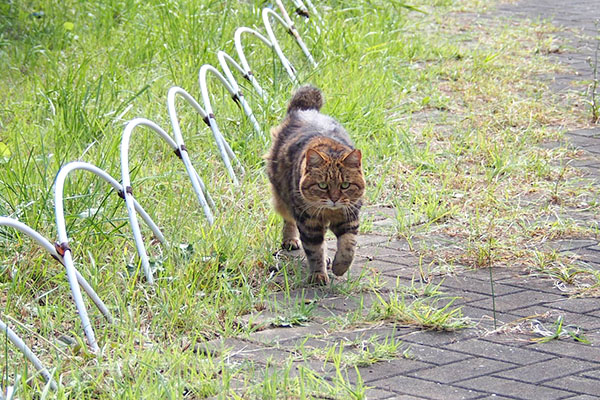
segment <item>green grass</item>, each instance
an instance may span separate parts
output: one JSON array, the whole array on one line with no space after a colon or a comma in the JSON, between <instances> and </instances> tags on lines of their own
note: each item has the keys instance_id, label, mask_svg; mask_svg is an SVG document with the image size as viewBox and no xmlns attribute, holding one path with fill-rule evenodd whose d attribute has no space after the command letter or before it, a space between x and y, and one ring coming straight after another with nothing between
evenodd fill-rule
<instances>
[{"instance_id":1,"label":"green grass","mask_svg":"<svg viewBox=\"0 0 600 400\"><path fill-rule=\"evenodd\" d=\"M584 334L582 329L576 326L570 325L566 325L564 322L564 318L561 314L548 330L541 322L537 321L532 322L532 332L542 337L537 337L530 340L539 343L545 343L553 340L557 340L566 337L585 344L591 344Z\"/></svg>"},{"instance_id":2,"label":"green grass","mask_svg":"<svg viewBox=\"0 0 600 400\"><path fill-rule=\"evenodd\" d=\"M484 11L490 2L423 0L412 4L420 11L411 11L397 1L327 0L319 4L325 23L322 36L300 21L297 26L319 64L314 70L279 26L283 49L299 71L299 80L320 86L327 100L323 111L342 121L363 153L367 183L366 204L395 207L397 216L394 233L410 242L426 261L414 270L424 278L435 272L485 266L490 236L494 240L493 266L522 266L547 275L566 274L567 281L577 270L559 267L540 246L548 239L597 236L597 226L575 218L582 212L598 216L597 188L585 181L567 161L581 155L564 145L549 150L536 145L561 138L560 126L581 124L589 119L587 112L559 102L536 76L557 70L544 56L557 45L553 27L545 23L507 23L491 19L476 26L463 11ZM232 187L207 128L189 106L178 106L182 131L193 162L217 203L216 223L209 227L178 159L145 128L134 131L130 156L134 194L162 229L170 244L164 248L150 241L150 230L142 228L157 282L154 288L144 284L122 201L94 176L81 171L69 176L65 189L67 227L77 266L119 320L114 326L105 325L99 313L88 307L102 351L98 358L86 352L84 346L60 348L53 339L66 335L83 344L82 330L70 297L64 269L24 237L6 228L0 231L0 313L55 371L61 385L57 398L154 398L203 397L219 394L222 398L365 397L363 383L350 384L342 364L330 381L304 365L296 376L290 366L229 365L223 359L193 354L186 346L211 339L247 335L255 328L239 323L239 316L268 308L274 291L288 292L303 285L304 272L297 262L274 257L280 241L280 221L271 208L262 157L268 148L220 86L212 80L213 105L221 129L247 170L240 187ZM187 1L171 2L120 0L83 2L43 0L3 2L0 8L0 214L16 218L55 240L53 182L60 167L72 160L88 161L119 178L119 145L125 121L146 116L170 132L165 96L169 87L177 84L199 99L198 70L203 63L217 64L216 50L234 53L233 34L237 26L260 26L257 12L262 1L232 2ZM332 327L350 326L374 320L400 321L400 311L408 311L417 326L451 330L465 325L457 312L420 298L405 303L404 296L429 296L435 287L412 287L382 299L369 316L359 312L331 323ZM270 96L264 103L241 79L242 88L266 134L282 117L293 86L270 50L251 40L247 53L254 73ZM44 385L11 346L2 346L0 361L3 378L21 377L19 398L32 398ZM336 295L361 295L379 288L377 275L337 282L329 289ZM281 311L281 324L295 325L312 319L312 306L301 302ZM598 276L575 274L575 294L597 292ZM269 268L280 262L281 272L272 276ZM360 232L378 229L368 221Z\"/></svg>"},{"instance_id":3,"label":"green grass","mask_svg":"<svg viewBox=\"0 0 600 400\"><path fill-rule=\"evenodd\" d=\"M414 326L421 329L443 331L452 331L462 329L472 325L470 319L462 315L461 308L452 306L456 298L449 299L438 296L427 298L408 299L406 295L395 289L387 298L380 294L377 294L377 302L370 308L367 319L373 321L389 321L408 326ZM443 305L438 306L439 302Z\"/></svg>"},{"instance_id":4,"label":"green grass","mask_svg":"<svg viewBox=\"0 0 600 400\"><path fill-rule=\"evenodd\" d=\"M299 346L298 351L305 357L315 358L334 365L346 368L351 367L366 367L380 362L393 360L400 356L410 358L410 352L408 348L403 348L403 343L389 336L382 339L377 335L373 335L367 338L351 341L341 340L329 347L310 348L306 348L302 342Z\"/></svg>"}]
</instances>

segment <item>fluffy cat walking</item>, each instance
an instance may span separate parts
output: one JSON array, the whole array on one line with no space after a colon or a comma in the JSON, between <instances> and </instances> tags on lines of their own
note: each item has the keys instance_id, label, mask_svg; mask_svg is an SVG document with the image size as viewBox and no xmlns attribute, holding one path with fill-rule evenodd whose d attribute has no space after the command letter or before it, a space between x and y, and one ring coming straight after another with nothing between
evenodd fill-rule
<instances>
[{"instance_id":1,"label":"fluffy cat walking","mask_svg":"<svg viewBox=\"0 0 600 400\"><path fill-rule=\"evenodd\" d=\"M320 90L311 86L303 86L297 90L289 103L286 116L280 125L272 130L273 144L266 157L268 174L271 184L275 209L284 218L282 247L286 249L298 249L301 241L310 269L310 283L326 284L330 281L327 272L324 238L327 227L337 236L337 250L332 265L333 274L341 276L348 270L353 260L359 223L359 213L365 186L362 170L362 156L360 150L355 149L347 133L336 120L319 112L323 102Z\"/></svg>"}]
</instances>

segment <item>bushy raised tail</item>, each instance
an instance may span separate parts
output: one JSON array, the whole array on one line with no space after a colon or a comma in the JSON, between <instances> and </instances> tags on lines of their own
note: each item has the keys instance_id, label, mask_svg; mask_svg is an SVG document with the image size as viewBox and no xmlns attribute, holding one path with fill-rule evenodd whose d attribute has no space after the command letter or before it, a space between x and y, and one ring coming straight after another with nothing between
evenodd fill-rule
<instances>
[{"instance_id":1,"label":"bushy raised tail","mask_svg":"<svg viewBox=\"0 0 600 400\"><path fill-rule=\"evenodd\" d=\"M299 88L294 94L291 99L287 109L288 114L294 111L301 110L320 110L323 104L323 97L321 91L315 87L310 85L306 85Z\"/></svg>"}]
</instances>

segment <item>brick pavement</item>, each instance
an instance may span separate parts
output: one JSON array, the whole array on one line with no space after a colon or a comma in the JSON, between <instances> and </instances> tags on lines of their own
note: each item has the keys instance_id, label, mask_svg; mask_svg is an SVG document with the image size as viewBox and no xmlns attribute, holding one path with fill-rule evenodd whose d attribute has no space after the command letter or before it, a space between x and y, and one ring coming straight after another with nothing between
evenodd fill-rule
<instances>
[{"instance_id":1,"label":"brick pavement","mask_svg":"<svg viewBox=\"0 0 600 400\"><path fill-rule=\"evenodd\" d=\"M383 323L332 332L323 322L330 316L344 317L361 307L366 311L376 300L373 294L334 294L326 289L297 289L290 292L290 298L301 297L306 301L317 300L314 320L309 325L289 328L273 328L265 325L262 330L246 337L207 344L211 351L218 352L228 346L235 359L252 360L260 366L274 360L287 359L297 353L298 346L311 349L330 347L343 340L351 344L378 334L380 342L392 336L410 347L412 358L401 358L358 368L362 379L369 388L367 396L372 399L600 399L600 301L596 298L570 298L563 295L551 279L531 276L523 272L504 269L494 272L496 317L502 327L499 331L493 332L493 310L489 272L481 270L446 278L440 288L447 294L461 297L455 305L461 305L464 314L476 323L476 327L452 332L434 332ZM591 69L585 59L592 54L594 42L590 38L596 34L594 22L600 15L600 3L596 0L522 0L521 2L501 5L491 13L493 17L510 18L550 18L557 24L569 28L563 35L569 39L569 50L551 55L570 68L571 72L553 77L552 88L558 92L581 91L581 86L573 86L571 82L591 78ZM376 270L381 273L384 293L394 287L397 281L409 287L420 262L404 242L381 235L370 234L360 238L357 260L352 270L355 275L363 271ZM589 157L580 165L589 176L600 177L600 127L572 131L567 136L573 145L588 151ZM566 323L582 328L591 344L585 344L569 338L541 343L531 342L532 331L541 320L548 329L560 315ZM600 246L593 239L554 242L557 251L578 253L591 265L600 266ZM308 363L310 367L328 377L334 376L333 366L320 360L300 360L296 364ZM389 210L372 210L375 216L373 226L383 227L387 225ZM351 368L346 373L351 382L357 381L356 373ZM281 295L273 300L283 301L285 296Z\"/></svg>"}]
</instances>

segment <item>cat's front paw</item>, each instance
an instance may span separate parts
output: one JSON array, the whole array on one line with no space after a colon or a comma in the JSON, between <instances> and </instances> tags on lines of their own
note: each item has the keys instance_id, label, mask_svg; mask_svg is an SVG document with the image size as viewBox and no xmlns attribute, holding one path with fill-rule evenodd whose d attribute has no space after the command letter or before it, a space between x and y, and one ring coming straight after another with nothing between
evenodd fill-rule
<instances>
[{"instance_id":1,"label":"cat's front paw","mask_svg":"<svg viewBox=\"0 0 600 400\"><path fill-rule=\"evenodd\" d=\"M352 260L348 261L344 260L340 261L341 260L334 259L332 266L332 272L337 276L342 276L348 270L352 263Z\"/></svg>"},{"instance_id":2,"label":"cat's front paw","mask_svg":"<svg viewBox=\"0 0 600 400\"><path fill-rule=\"evenodd\" d=\"M299 250L300 246L300 240L295 238L291 238L293 239L286 239L282 241L282 249L289 251Z\"/></svg>"},{"instance_id":3,"label":"cat's front paw","mask_svg":"<svg viewBox=\"0 0 600 400\"><path fill-rule=\"evenodd\" d=\"M323 286L328 285L330 281L329 277L326 272L314 272L309 276L308 283L311 285L318 285Z\"/></svg>"}]
</instances>

